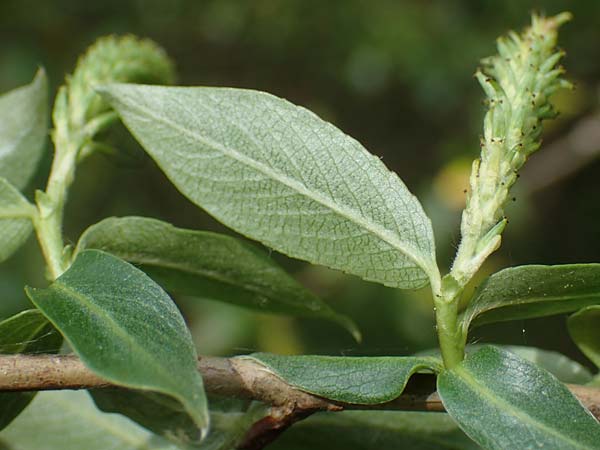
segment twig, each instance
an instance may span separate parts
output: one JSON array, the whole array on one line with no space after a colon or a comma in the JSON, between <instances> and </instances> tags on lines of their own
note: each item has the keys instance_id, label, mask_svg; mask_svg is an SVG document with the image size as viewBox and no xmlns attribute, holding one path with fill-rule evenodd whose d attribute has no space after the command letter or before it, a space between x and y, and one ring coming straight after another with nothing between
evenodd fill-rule
<instances>
[{"instance_id":1,"label":"twig","mask_svg":"<svg viewBox=\"0 0 600 450\"><path fill-rule=\"evenodd\" d=\"M367 410L403 410L444 412L444 407L435 390L435 378L430 374L417 374L411 378L403 394L390 402L374 405L361 405L334 401L304 392L288 384L255 361L244 358L199 357L198 368L202 375L207 392L224 396L257 400L271 405L271 414L254 424L240 448L247 450L261 449L294 423L318 411ZM0 391L20 391L103 388L113 385L94 374L74 355L22 355L0 355ZM600 420L600 389L576 385L566 385L570 390L595 417Z\"/></svg>"}]
</instances>

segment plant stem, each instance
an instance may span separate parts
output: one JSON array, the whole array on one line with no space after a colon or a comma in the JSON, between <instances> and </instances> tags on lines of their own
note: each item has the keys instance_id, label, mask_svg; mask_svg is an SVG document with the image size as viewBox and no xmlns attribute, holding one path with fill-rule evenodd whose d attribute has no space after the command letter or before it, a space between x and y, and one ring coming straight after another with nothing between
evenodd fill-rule
<instances>
[{"instance_id":1,"label":"plant stem","mask_svg":"<svg viewBox=\"0 0 600 450\"><path fill-rule=\"evenodd\" d=\"M62 227L64 211L68 189L74 178L77 155L83 141L82 139L71 139L70 134L57 132L55 136L55 154L45 193L41 191L36 192L36 201L38 212L34 221L34 225L40 246L48 267L50 278L55 281L68 267L64 253L64 244L62 234Z\"/></svg>"},{"instance_id":2,"label":"plant stem","mask_svg":"<svg viewBox=\"0 0 600 450\"><path fill-rule=\"evenodd\" d=\"M437 331L441 354L445 368L450 369L462 361L464 357L464 341L461 328L458 319L458 313L459 299L462 292L463 288L453 277L447 274L442 280L440 289L438 293L434 293L436 322Z\"/></svg>"}]
</instances>

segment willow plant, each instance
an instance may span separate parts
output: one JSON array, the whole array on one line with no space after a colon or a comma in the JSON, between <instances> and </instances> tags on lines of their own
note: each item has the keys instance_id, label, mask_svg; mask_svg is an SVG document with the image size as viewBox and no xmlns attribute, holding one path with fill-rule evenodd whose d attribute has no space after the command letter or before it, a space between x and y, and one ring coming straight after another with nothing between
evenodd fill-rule
<instances>
[{"instance_id":1,"label":"willow plant","mask_svg":"<svg viewBox=\"0 0 600 450\"><path fill-rule=\"evenodd\" d=\"M384 407L400 397L414 373L428 373L437 379L437 392L450 418L420 416L420 437L406 426L405 431L427 448L429 434L461 448L600 448L600 425L563 382L599 384L599 380L574 363L547 354L542 365L499 345L466 349L470 328L488 323L576 312L569 320L572 336L594 363L600 364L600 264L510 267L492 275L467 299L466 288L488 257L499 248L507 220L504 209L523 164L540 148L543 121L556 116L550 99L556 90L571 87L559 63L565 52L556 48L558 28L571 17L566 13L552 17L533 16L531 25L520 34L512 32L497 41L498 54L484 60L475 75L487 97L480 157L473 162L458 251L449 273L443 276L438 269L431 220L400 178L355 140L306 109L264 92L230 88L164 86L174 80L171 62L157 44L132 37L101 39L84 55L57 94L52 115L54 158L46 188L30 201L20 192L29 182L42 155L46 124L46 77L41 70L31 84L0 96L0 261L5 261L35 230L47 267L48 287L25 289L35 307L0 322L0 353L12 354L11 364L30 360L32 377L44 388L39 354L69 349L106 388L82 393L42 393L30 405L34 392L0 393L0 441L14 449L92 448L232 448L286 400L275 392L257 395L255 384L244 385L247 393L272 402L272 409L252 402L235 403L235 418L224 419L223 399L207 399L191 337L183 318L167 292L226 302L265 312L326 319L345 327L358 340L361 336L352 319L339 314L290 276L257 246L237 238L205 231L180 229L155 219L140 217L108 218L87 228L75 246L65 245L62 228L65 205L79 163L91 154L108 148L100 133L120 119L183 196L238 233L286 255L398 289L432 288L440 352L400 357L283 356L261 353L233 357L234 367L252 367L293 389L330 403L332 409L368 409ZM4 390L17 385L1 356ZM351 419L368 433L364 414ZM404 424L408 413L398 413L393 420ZM339 412L337 426L349 417ZM206 390L224 394L212 384ZM409 442L399 433L397 444ZM83 380L78 387L92 387Z\"/></svg>"}]
</instances>

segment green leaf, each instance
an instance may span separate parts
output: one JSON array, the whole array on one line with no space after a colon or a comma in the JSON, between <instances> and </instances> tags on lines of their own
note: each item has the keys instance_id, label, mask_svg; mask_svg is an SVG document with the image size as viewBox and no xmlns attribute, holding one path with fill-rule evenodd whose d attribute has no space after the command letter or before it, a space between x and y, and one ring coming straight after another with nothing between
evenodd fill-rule
<instances>
[{"instance_id":1,"label":"green leaf","mask_svg":"<svg viewBox=\"0 0 600 450\"><path fill-rule=\"evenodd\" d=\"M168 396L149 391L137 391L114 388L105 388L89 392L97 406L102 412L123 414L149 430L166 438L177 442L194 440L197 433L197 427L180 403Z\"/></svg>"},{"instance_id":2,"label":"green leaf","mask_svg":"<svg viewBox=\"0 0 600 450\"><path fill-rule=\"evenodd\" d=\"M600 368L600 306L590 306L579 311L569 317L567 322L569 333L574 341L580 349L596 366Z\"/></svg>"},{"instance_id":3,"label":"green leaf","mask_svg":"<svg viewBox=\"0 0 600 450\"><path fill-rule=\"evenodd\" d=\"M179 447L149 432L123 416L115 414L107 414L99 412L85 391L59 391L55 392L41 392L23 414L0 434L0 448L14 450L175 450Z\"/></svg>"},{"instance_id":4,"label":"green leaf","mask_svg":"<svg viewBox=\"0 0 600 450\"><path fill-rule=\"evenodd\" d=\"M586 306L600 303L600 264L575 264L554 266L531 265L509 268L496 273L489 277L478 289L466 310L462 313L462 323L465 336L471 323L475 326L489 323L546 316L575 311Z\"/></svg>"},{"instance_id":5,"label":"green leaf","mask_svg":"<svg viewBox=\"0 0 600 450\"><path fill-rule=\"evenodd\" d=\"M62 337L38 310L27 310L0 322L0 354L35 353L52 353L59 350L62 342ZM34 391L21 393L0 393L0 430L6 427L29 403L35 395Z\"/></svg>"},{"instance_id":6,"label":"green leaf","mask_svg":"<svg viewBox=\"0 0 600 450\"><path fill-rule=\"evenodd\" d=\"M80 253L70 268L46 289L26 288L27 293L33 302L64 336L85 365L100 376L115 384L129 388L153 391L168 395L180 402L204 435L208 425L207 408L201 378L196 368L197 356L188 330L177 308L165 292L139 269L109 254L95 250L87 250Z\"/></svg>"},{"instance_id":7,"label":"green leaf","mask_svg":"<svg viewBox=\"0 0 600 450\"><path fill-rule=\"evenodd\" d=\"M442 372L438 377L438 392L448 412L468 435L486 449L540 448L559 449L588 449L599 448L600 438L600 425L560 381L544 370L510 352L492 347L484 347L450 370Z\"/></svg>"},{"instance_id":8,"label":"green leaf","mask_svg":"<svg viewBox=\"0 0 600 450\"><path fill-rule=\"evenodd\" d=\"M16 250L22 246L32 232L32 217L35 212L33 206L24 198L20 192L5 179L0 177L0 263L9 258Z\"/></svg>"},{"instance_id":9,"label":"green leaf","mask_svg":"<svg viewBox=\"0 0 600 450\"><path fill-rule=\"evenodd\" d=\"M34 175L43 152L47 136L48 106L48 89L46 76L44 70L40 68L31 84L8 92L0 97L0 176L5 178L19 189L23 189Z\"/></svg>"},{"instance_id":10,"label":"green leaf","mask_svg":"<svg viewBox=\"0 0 600 450\"><path fill-rule=\"evenodd\" d=\"M385 449L435 450L474 450L480 448L459 429L456 424L447 414L436 413L387 411L346 411L342 412L316 414L294 425L288 430L269 447L270 450L362 450Z\"/></svg>"},{"instance_id":11,"label":"green leaf","mask_svg":"<svg viewBox=\"0 0 600 450\"><path fill-rule=\"evenodd\" d=\"M256 353L242 358L254 359L288 383L304 391L333 400L358 404L375 404L389 402L401 395L410 377L418 371L441 371L440 359L432 357L343 357L306 355L294 356L284 356L262 353Z\"/></svg>"},{"instance_id":12,"label":"green leaf","mask_svg":"<svg viewBox=\"0 0 600 450\"><path fill-rule=\"evenodd\" d=\"M587 384L593 379L592 375L588 369L577 362L572 360L560 353L533 347L513 345L494 345L497 347L514 353L520 357L535 364L553 375L563 383L582 384ZM466 354L472 354L487 346L482 344L468 344L465 348ZM439 349L433 349L417 353L415 356L430 356L441 357Z\"/></svg>"},{"instance_id":13,"label":"green leaf","mask_svg":"<svg viewBox=\"0 0 600 450\"><path fill-rule=\"evenodd\" d=\"M533 347L508 345L499 347L509 351L549 372L559 380L564 383L581 384L586 384L592 379L592 375L588 369L580 364L557 352L545 350ZM480 350L483 346L477 345L471 351ZM470 352L471 348L467 347L467 352Z\"/></svg>"},{"instance_id":14,"label":"green leaf","mask_svg":"<svg viewBox=\"0 0 600 450\"><path fill-rule=\"evenodd\" d=\"M79 240L77 252L88 247L106 251L137 265L167 290L187 295L230 303L265 312L329 319L339 323L346 328L359 340L361 335L352 320L336 313L325 303L298 283L262 251L238 239L216 233L179 229L158 220L139 217L108 218L88 228Z\"/></svg>"},{"instance_id":15,"label":"green leaf","mask_svg":"<svg viewBox=\"0 0 600 450\"><path fill-rule=\"evenodd\" d=\"M431 224L418 201L395 174L387 169L380 159L367 152L362 145L308 110L266 93L248 90L224 88L184 88L115 84L99 89L121 116L127 126L178 189L187 197L226 225L287 255L334 268L393 287L416 288L424 286L430 277L436 285L439 281Z\"/></svg>"}]
</instances>

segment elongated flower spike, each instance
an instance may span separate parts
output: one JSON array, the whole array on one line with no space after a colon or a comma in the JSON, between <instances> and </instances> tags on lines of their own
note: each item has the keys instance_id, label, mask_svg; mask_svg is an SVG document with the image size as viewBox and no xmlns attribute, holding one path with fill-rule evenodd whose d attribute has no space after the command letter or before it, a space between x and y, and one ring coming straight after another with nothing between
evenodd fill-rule
<instances>
[{"instance_id":1,"label":"elongated flower spike","mask_svg":"<svg viewBox=\"0 0 600 450\"><path fill-rule=\"evenodd\" d=\"M558 28L572 17L568 12L549 18L533 15L531 25L521 35L513 32L497 40L498 54L483 60L482 65L475 75L485 93L487 109L484 122L480 159L474 161L470 179L470 190L461 223L461 242L450 274L453 283L463 286L468 282L487 257L499 247L502 232L507 222L503 209L509 197L510 189L517 179L517 173L529 156L541 146L542 120L556 117L556 113L549 98L559 88L572 88L571 84L562 77L564 70L558 63L564 55L563 51L556 48Z\"/></svg>"}]
</instances>

